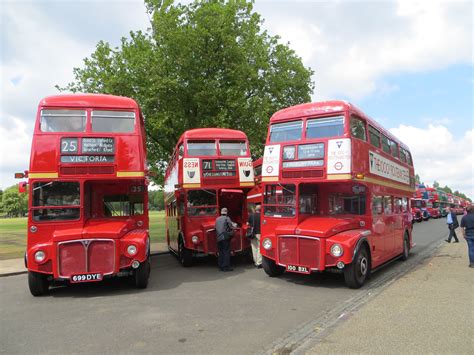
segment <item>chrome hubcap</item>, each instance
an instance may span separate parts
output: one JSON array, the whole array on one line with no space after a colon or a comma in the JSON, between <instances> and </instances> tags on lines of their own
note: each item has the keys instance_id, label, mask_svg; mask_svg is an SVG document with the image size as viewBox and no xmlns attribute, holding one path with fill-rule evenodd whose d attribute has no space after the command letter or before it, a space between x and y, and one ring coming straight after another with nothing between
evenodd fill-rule
<instances>
[{"instance_id":1,"label":"chrome hubcap","mask_svg":"<svg viewBox=\"0 0 474 355\"><path fill-rule=\"evenodd\" d=\"M365 275L367 273L368 265L368 260L364 257L363 257L360 262L360 267L361 275Z\"/></svg>"}]
</instances>

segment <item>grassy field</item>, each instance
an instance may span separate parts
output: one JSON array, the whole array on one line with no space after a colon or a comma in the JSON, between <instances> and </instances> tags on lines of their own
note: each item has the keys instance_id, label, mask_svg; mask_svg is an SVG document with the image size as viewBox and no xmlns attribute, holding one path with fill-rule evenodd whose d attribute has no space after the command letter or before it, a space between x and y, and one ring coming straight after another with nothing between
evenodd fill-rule
<instances>
[{"instance_id":1,"label":"grassy field","mask_svg":"<svg viewBox=\"0 0 474 355\"><path fill-rule=\"evenodd\" d=\"M14 258L21 258L24 254L26 246L26 240L27 218L12 218L8 219L0 219L0 260L4 260ZM149 215L150 217L150 230L151 242L165 242L165 216L164 211L151 211Z\"/></svg>"}]
</instances>

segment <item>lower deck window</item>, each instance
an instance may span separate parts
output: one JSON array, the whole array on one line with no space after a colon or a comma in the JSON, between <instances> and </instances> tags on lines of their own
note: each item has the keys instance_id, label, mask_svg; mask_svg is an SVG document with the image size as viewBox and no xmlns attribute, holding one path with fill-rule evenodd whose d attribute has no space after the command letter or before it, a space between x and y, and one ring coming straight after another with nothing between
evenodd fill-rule
<instances>
[{"instance_id":1,"label":"lower deck window","mask_svg":"<svg viewBox=\"0 0 474 355\"><path fill-rule=\"evenodd\" d=\"M32 213L34 221L76 220L80 218L80 184L76 182L48 181L50 182L34 182L32 190Z\"/></svg>"},{"instance_id":2,"label":"lower deck window","mask_svg":"<svg viewBox=\"0 0 474 355\"><path fill-rule=\"evenodd\" d=\"M343 214L347 214L364 215L366 210L365 208L366 202L366 197L362 194L358 195L333 193L329 195L329 214L334 215Z\"/></svg>"},{"instance_id":3,"label":"lower deck window","mask_svg":"<svg viewBox=\"0 0 474 355\"><path fill-rule=\"evenodd\" d=\"M139 215L143 215L144 211L143 195L112 195L110 196L104 196L103 204L104 206L104 216L109 217L119 217Z\"/></svg>"},{"instance_id":4,"label":"lower deck window","mask_svg":"<svg viewBox=\"0 0 474 355\"><path fill-rule=\"evenodd\" d=\"M268 185L265 187L264 202L264 216L283 217L291 217L295 216L296 210L296 190L295 185L291 184L279 184L275 185Z\"/></svg>"}]
</instances>

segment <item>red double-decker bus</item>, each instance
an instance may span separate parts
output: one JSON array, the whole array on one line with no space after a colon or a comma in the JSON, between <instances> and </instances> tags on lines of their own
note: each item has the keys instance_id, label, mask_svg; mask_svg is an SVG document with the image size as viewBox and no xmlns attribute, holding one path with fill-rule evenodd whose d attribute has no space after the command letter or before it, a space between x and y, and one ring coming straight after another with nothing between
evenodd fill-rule
<instances>
[{"instance_id":1,"label":"red double-decker bus","mask_svg":"<svg viewBox=\"0 0 474 355\"><path fill-rule=\"evenodd\" d=\"M245 236L247 217L246 194L254 185L254 176L252 162L247 136L242 132L237 130L216 128L191 129L182 134L174 150L165 175L165 195L167 242L169 250L177 255L180 262L183 266L191 266L193 262L193 257L199 255L217 255L217 245L214 225L221 208L226 207L228 211L228 215L238 226L234 231L234 236L231 241L231 253L245 252L249 247L249 241Z\"/></svg>"},{"instance_id":2,"label":"red double-decker bus","mask_svg":"<svg viewBox=\"0 0 474 355\"><path fill-rule=\"evenodd\" d=\"M298 105L279 111L271 117L262 165L263 209L261 248L264 270L270 276L277 276L286 271L306 274L328 270L343 272L347 285L352 288L360 287L372 271L390 260L400 257L407 259L412 245L412 218L409 206L409 199L413 194L415 185L413 164L409 149L392 135L354 106L343 101L328 101Z\"/></svg>"},{"instance_id":3,"label":"red double-decker bus","mask_svg":"<svg viewBox=\"0 0 474 355\"><path fill-rule=\"evenodd\" d=\"M129 98L106 95L65 95L48 97L41 100L38 109L32 144L29 170L17 177L28 176L29 204L26 262L30 292L35 296L47 293L51 281L65 281L72 283L99 281L112 276L134 276L136 287L143 288L147 286L150 271L149 256L148 208L145 135L142 114L136 102Z\"/></svg>"}]
</instances>

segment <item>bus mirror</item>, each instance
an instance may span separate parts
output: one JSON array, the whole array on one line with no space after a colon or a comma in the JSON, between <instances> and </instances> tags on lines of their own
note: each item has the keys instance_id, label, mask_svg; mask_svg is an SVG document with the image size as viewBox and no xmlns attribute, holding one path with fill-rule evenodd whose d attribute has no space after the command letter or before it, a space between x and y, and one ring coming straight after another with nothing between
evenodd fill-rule
<instances>
[{"instance_id":1,"label":"bus mirror","mask_svg":"<svg viewBox=\"0 0 474 355\"><path fill-rule=\"evenodd\" d=\"M22 179L26 177L25 173L15 173L14 175L15 179Z\"/></svg>"},{"instance_id":2,"label":"bus mirror","mask_svg":"<svg viewBox=\"0 0 474 355\"><path fill-rule=\"evenodd\" d=\"M19 193L26 193L27 191L27 182L20 182L18 186L18 189Z\"/></svg>"}]
</instances>

